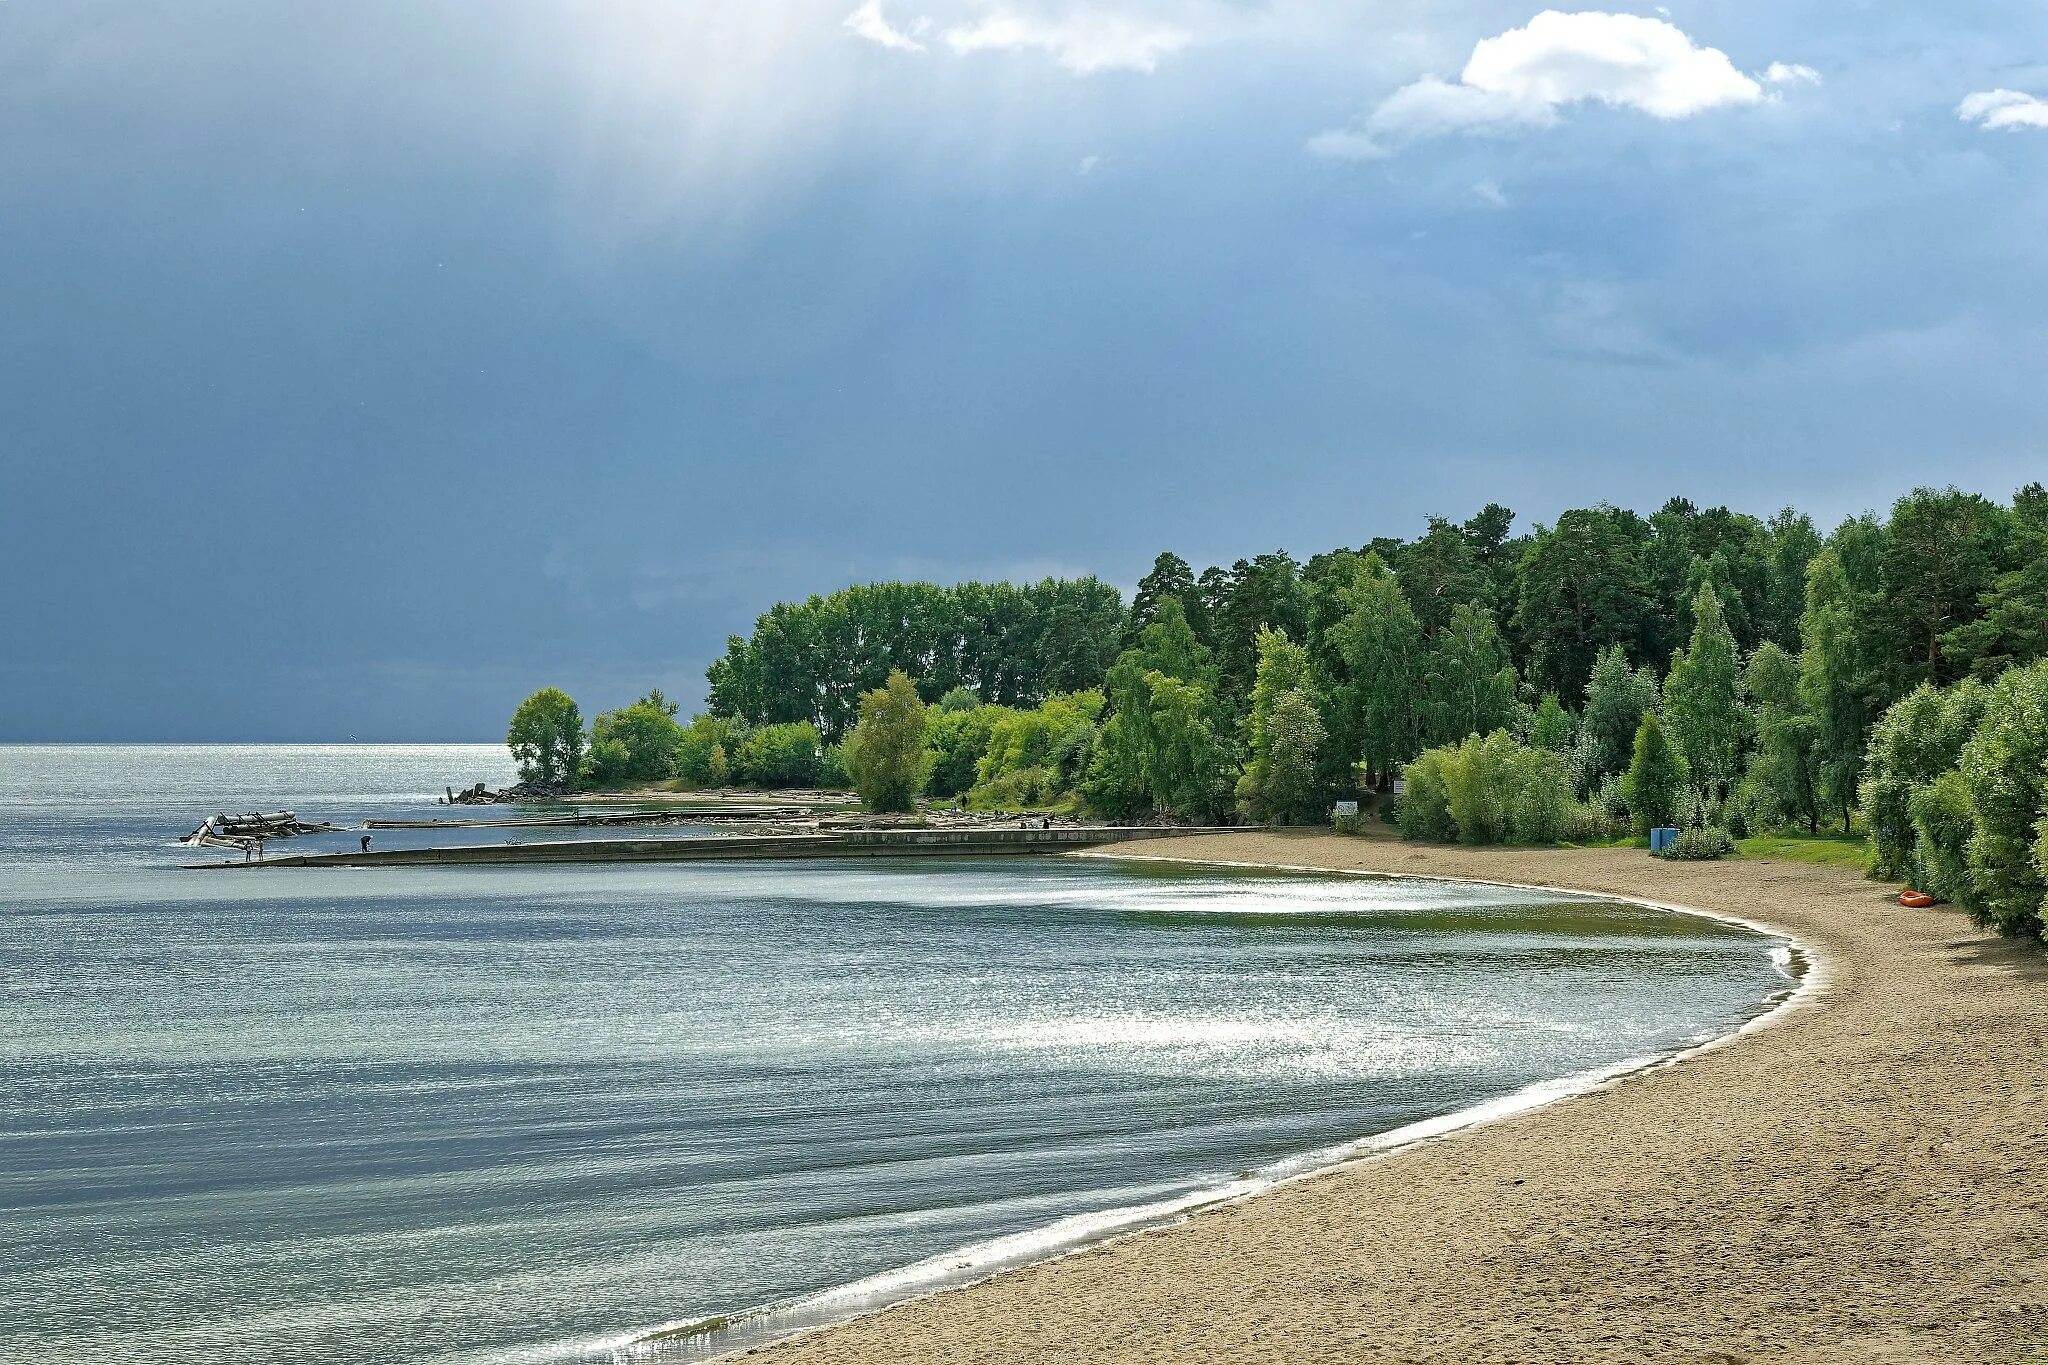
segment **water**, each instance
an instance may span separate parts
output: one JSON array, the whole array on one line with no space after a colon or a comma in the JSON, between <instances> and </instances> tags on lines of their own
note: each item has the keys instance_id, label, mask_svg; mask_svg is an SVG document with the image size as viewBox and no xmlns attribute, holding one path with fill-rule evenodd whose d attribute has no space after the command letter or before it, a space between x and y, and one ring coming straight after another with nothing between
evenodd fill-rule
<instances>
[{"instance_id":1,"label":"water","mask_svg":"<svg viewBox=\"0 0 2048 1365\"><path fill-rule=\"evenodd\" d=\"M0 749L0 1359L40 1362L444 1362L682 1360L1055 1248L1067 1241L1318 1160L1337 1145L1727 1031L1787 985L1773 940L1699 919L1571 898L1410 882L1198 872L1075 860L182 872L169 841L215 810L293 808L308 819L422 816L444 785L510 777L504 750L483 746ZM796 1306L733 1331L645 1340L649 1330L777 1304Z\"/></svg>"}]
</instances>

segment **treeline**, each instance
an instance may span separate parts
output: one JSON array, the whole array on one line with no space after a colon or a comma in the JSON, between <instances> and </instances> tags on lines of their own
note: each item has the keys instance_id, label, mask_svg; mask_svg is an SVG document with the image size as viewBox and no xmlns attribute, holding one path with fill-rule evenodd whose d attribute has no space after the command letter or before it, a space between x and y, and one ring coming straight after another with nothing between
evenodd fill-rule
<instances>
[{"instance_id":1,"label":"treeline","mask_svg":"<svg viewBox=\"0 0 2048 1365\"><path fill-rule=\"evenodd\" d=\"M879 584L773 608L710 669L709 712L669 734L641 704L597 718L580 764L592 780L667 774L694 783L846 780L841 746L869 696L901 670L925 709L924 793L997 809L1084 806L1108 817L1321 821L1334 800L1384 793L1406 773L1403 826L1428 837L1539 842L1680 824L1710 851L1723 833L1859 827L1870 734L1894 703L2048 658L2048 493L2031 484L2006 504L1951 488L1915 490L1883 516L1856 516L1825 534L1791 509L1766 519L1674 498L1650 517L1607 505L1574 509L1518 535L1510 511L1492 504L1462 523L1433 518L1414 541L1383 539L1298 560L1279 552L1199 571L1171 552L1159 555L1128 608L1097 579L1014 586Z\"/></svg>"},{"instance_id":2,"label":"treeline","mask_svg":"<svg viewBox=\"0 0 2048 1365\"><path fill-rule=\"evenodd\" d=\"M779 604L758 619L749 638L731 637L725 655L708 670L710 713L754 725L809 722L827 742L839 742L856 720L861 695L884 686L892 670L912 676L926 702L963 687L990 704L1030 706L1052 694L1097 686L1119 650L1128 616L1117 590L1095 579L1047 580L1028 585L967 583L948 588L922 583L886 583L853 587L795 604Z\"/></svg>"}]
</instances>

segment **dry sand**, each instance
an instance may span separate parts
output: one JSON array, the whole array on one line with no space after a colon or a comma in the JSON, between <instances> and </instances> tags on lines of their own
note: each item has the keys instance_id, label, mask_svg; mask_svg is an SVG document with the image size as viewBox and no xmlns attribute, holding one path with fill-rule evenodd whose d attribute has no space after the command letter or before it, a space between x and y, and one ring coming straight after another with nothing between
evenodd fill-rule
<instances>
[{"instance_id":1,"label":"dry sand","mask_svg":"<svg viewBox=\"0 0 2048 1365\"><path fill-rule=\"evenodd\" d=\"M1771 1027L1609 1088L1318 1176L1230 1206L748 1354L773 1365L947 1362L1841 1362L2048 1362L2048 956L1984 936L1954 911L1905 911L1883 889L1842 871L1785 862L1663 863L1634 850L1456 850L1306 835L1242 834L1160 841L1132 847L1134 854L1480 878L1613 893L1743 915L1798 937L1820 961L1820 984Z\"/></svg>"}]
</instances>

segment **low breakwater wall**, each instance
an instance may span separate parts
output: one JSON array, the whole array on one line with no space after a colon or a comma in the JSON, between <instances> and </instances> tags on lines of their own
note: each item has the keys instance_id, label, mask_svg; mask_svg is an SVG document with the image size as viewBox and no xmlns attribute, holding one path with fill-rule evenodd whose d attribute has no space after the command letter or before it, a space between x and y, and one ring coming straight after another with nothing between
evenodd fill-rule
<instances>
[{"instance_id":1,"label":"low breakwater wall","mask_svg":"<svg viewBox=\"0 0 2048 1365\"><path fill-rule=\"evenodd\" d=\"M984 856L1052 853L1125 841L1224 832L1221 828L1149 826L1034 829L974 828L855 831L785 835L735 835L665 838L566 840L282 856L248 864L237 860L191 865L195 870L242 868L280 868L643 862L928 856Z\"/></svg>"}]
</instances>

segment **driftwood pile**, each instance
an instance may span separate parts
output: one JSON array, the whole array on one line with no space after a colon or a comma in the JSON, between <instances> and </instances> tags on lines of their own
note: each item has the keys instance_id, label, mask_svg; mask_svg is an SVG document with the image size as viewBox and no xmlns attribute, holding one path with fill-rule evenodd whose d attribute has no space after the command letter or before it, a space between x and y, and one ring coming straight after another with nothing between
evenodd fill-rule
<instances>
[{"instance_id":1,"label":"driftwood pile","mask_svg":"<svg viewBox=\"0 0 2048 1365\"><path fill-rule=\"evenodd\" d=\"M537 782L522 782L494 792L482 781L471 787L458 791L452 788L446 789L445 805L486 805L559 799L570 794L567 788L553 784Z\"/></svg>"},{"instance_id":2,"label":"driftwood pile","mask_svg":"<svg viewBox=\"0 0 2048 1365\"><path fill-rule=\"evenodd\" d=\"M208 817L181 842L189 846L207 846L245 849L266 840L297 837L305 834L337 832L340 827L322 823L310 823L299 820L291 810L267 813L219 814Z\"/></svg>"}]
</instances>

